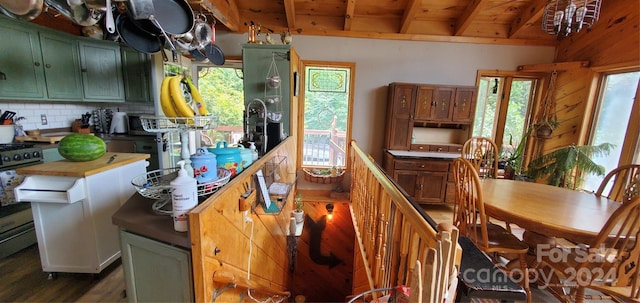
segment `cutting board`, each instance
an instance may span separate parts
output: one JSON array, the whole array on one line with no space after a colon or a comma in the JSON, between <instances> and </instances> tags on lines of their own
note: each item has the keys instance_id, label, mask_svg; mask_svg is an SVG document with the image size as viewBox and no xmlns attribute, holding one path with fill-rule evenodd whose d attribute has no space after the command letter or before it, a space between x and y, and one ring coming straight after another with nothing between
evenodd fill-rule
<instances>
[{"instance_id":1,"label":"cutting board","mask_svg":"<svg viewBox=\"0 0 640 303\"><path fill-rule=\"evenodd\" d=\"M52 133L48 133L42 134L35 136L17 136L16 135L15 140L21 142L37 142L52 143L56 143L58 142L67 135L74 133L72 132L54 132Z\"/></svg>"}]
</instances>

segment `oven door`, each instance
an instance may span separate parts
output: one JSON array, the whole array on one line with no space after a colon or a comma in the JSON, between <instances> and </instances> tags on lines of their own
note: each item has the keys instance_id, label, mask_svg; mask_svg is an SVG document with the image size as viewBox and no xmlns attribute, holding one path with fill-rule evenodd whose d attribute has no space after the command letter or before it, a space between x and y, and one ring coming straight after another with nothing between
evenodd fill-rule
<instances>
[{"instance_id":1,"label":"oven door","mask_svg":"<svg viewBox=\"0 0 640 303\"><path fill-rule=\"evenodd\" d=\"M6 257L19 251L36 243L37 241L30 204L28 203L19 203L3 207L0 210L0 259Z\"/></svg>"}]
</instances>

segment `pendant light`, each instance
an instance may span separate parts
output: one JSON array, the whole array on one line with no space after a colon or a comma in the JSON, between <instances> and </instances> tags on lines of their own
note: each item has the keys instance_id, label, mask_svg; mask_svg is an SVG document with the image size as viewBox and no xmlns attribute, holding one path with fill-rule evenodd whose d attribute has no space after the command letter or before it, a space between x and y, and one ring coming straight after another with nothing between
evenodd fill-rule
<instances>
[{"instance_id":1,"label":"pendant light","mask_svg":"<svg viewBox=\"0 0 640 303\"><path fill-rule=\"evenodd\" d=\"M575 32L579 32L585 25L589 29L599 18L601 3L602 0L549 0L545 7L542 19L542 30L549 34L557 35L559 40Z\"/></svg>"}]
</instances>

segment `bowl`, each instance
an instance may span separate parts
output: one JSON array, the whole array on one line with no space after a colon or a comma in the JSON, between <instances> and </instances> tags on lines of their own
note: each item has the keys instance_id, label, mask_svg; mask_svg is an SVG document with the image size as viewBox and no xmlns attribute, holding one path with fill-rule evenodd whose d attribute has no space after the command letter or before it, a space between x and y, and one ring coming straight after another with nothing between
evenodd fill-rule
<instances>
[{"instance_id":1,"label":"bowl","mask_svg":"<svg viewBox=\"0 0 640 303\"><path fill-rule=\"evenodd\" d=\"M14 138L15 133L14 132L14 125L0 125L0 142L1 144L12 143Z\"/></svg>"},{"instance_id":2,"label":"bowl","mask_svg":"<svg viewBox=\"0 0 640 303\"><path fill-rule=\"evenodd\" d=\"M282 113L280 112L269 112L268 114L267 112L267 117L270 122L280 122L282 118Z\"/></svg>"}]
</instances>

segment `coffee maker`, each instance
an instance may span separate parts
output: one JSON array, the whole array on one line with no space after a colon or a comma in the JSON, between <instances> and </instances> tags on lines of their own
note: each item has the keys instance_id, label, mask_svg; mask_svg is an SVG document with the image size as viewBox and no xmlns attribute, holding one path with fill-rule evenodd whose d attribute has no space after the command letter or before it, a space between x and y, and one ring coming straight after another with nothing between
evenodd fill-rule
<instances>
[{"instance_id":1,"label":"coffee maker","mask_svg":"<svg viewBox=\"0 0 640 303\"><path fill-rule=\"evenodd\" d=\"M274 148L276 146L284 140L284 136L283 123L281 122L268 122L267 125L267 130L266 132L268 140L267 141L267 152Z\"/></svg>"}]
</instances>

